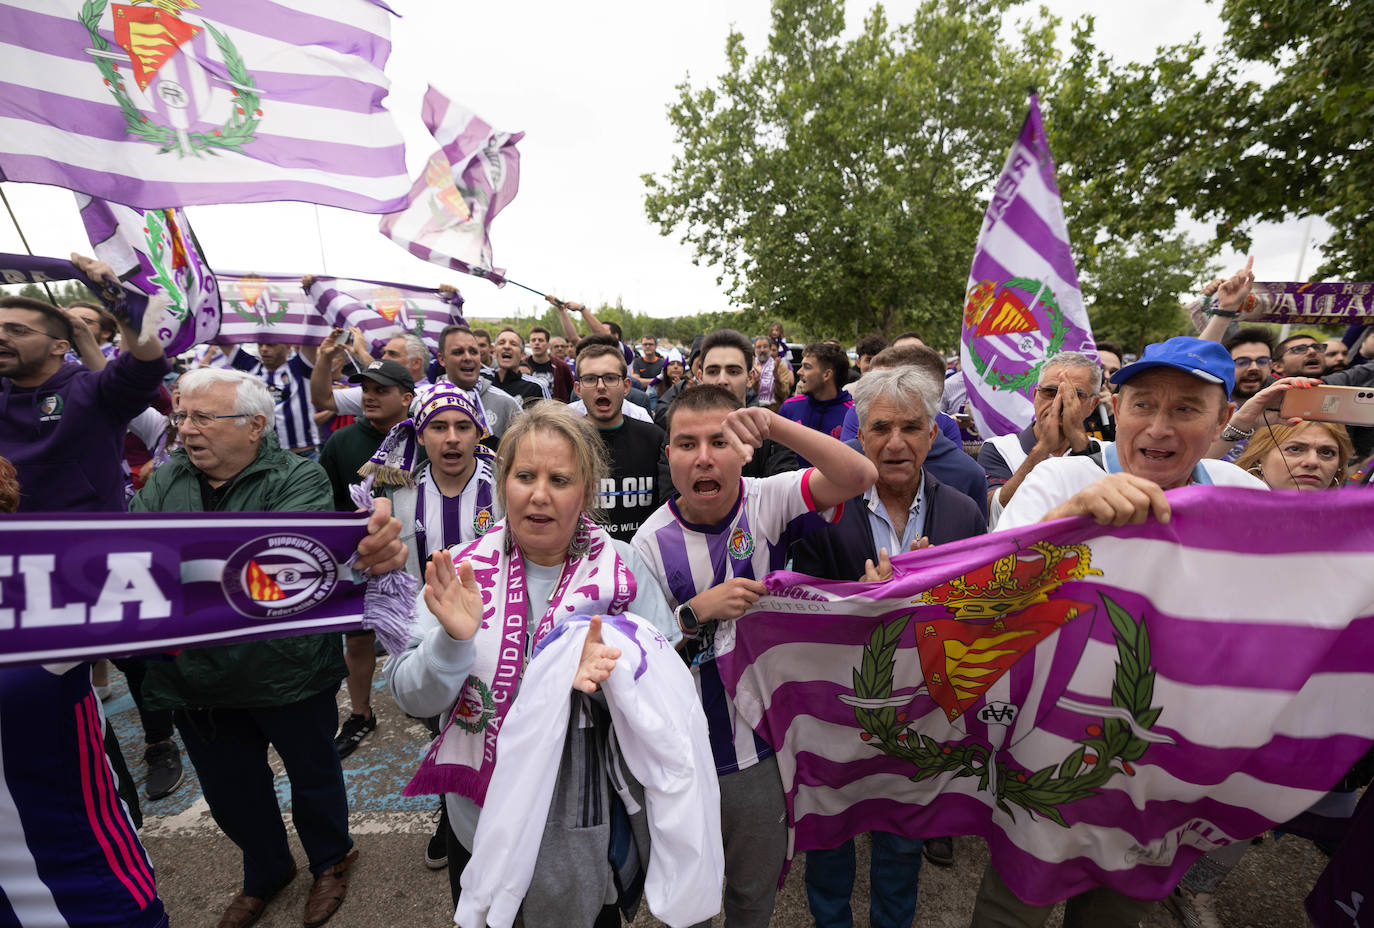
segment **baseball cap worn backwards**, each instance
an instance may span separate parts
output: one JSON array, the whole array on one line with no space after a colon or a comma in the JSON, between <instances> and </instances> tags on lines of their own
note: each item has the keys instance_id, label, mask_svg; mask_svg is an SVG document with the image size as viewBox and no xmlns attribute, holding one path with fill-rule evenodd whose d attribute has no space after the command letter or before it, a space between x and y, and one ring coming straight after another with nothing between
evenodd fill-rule
<instances>
[{"instance_id":1,"label":"baseball cap worn backwards","mask_svg":"<svg viewBox=\"0 0 1374 928\"><path fill-rule=\"evenodd\" d=\"M1110 379L1113 384L1120 385L1137 375L1154 368L1169 367L1192 375L1206 382L1222 385L1228 397L1235 385L1235 364L1229 352L1219 343L1189 336L1177 336L1163 342L1147 345L1140 360L1119 369Z\"/></svg>"}]
</instances>

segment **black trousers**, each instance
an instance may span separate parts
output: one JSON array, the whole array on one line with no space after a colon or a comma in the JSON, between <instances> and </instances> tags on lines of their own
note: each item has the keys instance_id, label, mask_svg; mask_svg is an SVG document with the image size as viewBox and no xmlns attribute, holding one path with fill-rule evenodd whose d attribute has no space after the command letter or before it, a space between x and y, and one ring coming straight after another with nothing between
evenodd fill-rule
<instances>
[{"instance_id":1,"label":"black trousers","mask_svg":"<svg viewBox=\"0 0 1374 928\"><path fill-rule=\"evenodd\" d=\"M315 876L344 859L354 845L348 833L348 802L341 766L333 740L337 725L335 690L330 689L296 703L268 708L218 708L207 710L176 710L174 717L216 823L243 853L244 893L264 898L279 888L293 864L267 754L268 744L274 747L283 761L290 784L293 821Z\"/></svg>"}]
</instances>

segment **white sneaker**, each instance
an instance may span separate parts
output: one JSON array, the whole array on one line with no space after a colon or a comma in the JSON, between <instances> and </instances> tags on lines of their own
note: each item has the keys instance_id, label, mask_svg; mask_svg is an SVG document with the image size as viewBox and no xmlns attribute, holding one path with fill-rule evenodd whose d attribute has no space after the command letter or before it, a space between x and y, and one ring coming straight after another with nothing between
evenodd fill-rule
<instances>
[{"instance_id":1,"label":"white sneaker","mask_svg":"<svg viewBox=\"0 0 1374 928\"><path fill-rule=\"evenodd\" d=\"M1173 913L1182 928L1221 928L1221 923L1213 905L1215 897L1209 893L1195 893L1179 885L1165 900L1166 907Z\"/></svg>"}]
</instances>

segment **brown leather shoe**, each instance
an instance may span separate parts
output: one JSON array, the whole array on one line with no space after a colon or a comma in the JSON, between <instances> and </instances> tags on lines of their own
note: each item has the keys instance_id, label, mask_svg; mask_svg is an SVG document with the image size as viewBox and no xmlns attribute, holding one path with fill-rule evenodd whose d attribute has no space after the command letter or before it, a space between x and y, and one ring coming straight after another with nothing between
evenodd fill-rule
<instances>
[{"instance_id":1,"label":"brown leather shoe","mask_svg":"<svg viewBox=\"0 0 1374 928\"><path fill-rule=\"evenodd\" d=\"M246 928L254 923L262 914L268 902L278 892L292 881L297 876L297 868L293 861L290 871L279 887L266 897L256 897L241 893L233 899L220 918L216 928Z\"/></svg>"},{"instance_id":2,"label":"brown leather shoe","mask_svg":"<svg viewBox=\"0 0 1374 928\"><path fill-rule=\"evenodd\" d=\"M359 852L355 849L341 861L317 876L308 896L304 911L304 928L316 928L329 920L347 895L349 867L358 859Z\"/></svg>"}]
</instances>

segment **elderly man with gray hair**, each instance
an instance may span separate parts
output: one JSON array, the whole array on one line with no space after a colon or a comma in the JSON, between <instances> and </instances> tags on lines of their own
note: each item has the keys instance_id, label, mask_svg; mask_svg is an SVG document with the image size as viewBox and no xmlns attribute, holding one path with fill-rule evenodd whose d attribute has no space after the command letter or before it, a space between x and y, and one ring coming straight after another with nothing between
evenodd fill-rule
<instances>
[{"instance_id":1,"label":"elderly man with gray hair","mask_svg":"<svg viewBox=\"0 0 1374 928\"><path fill-rule=\"evenodd\" d=\"M1022 432L987 439L980 450L978 461L987 473L989 530L995 530L1001 513L1031 470L1043 460L1068 454L1091 453L1091 445L1084 421L1096 408L1103 377L1101 366L1092 358L1077 351L1064 351L1050 357L1043 365L1033 395L1034 419Z\"/></svg>"},{"instance_id":2,"label":"elderly man with gray hair","mask_svg":"<svg viewBox=\"0 0 1374 928\"><path fill-rule=\"evenodd\" d=\"M808 531L790 548L796 570L813 576L841 580L881 580L891 577L890 555L981 534L987 529L976 503L965 494L942 485L923 465L939 430L934 420L944 383L915 366L871 370L850 388L859 415L859 442L879 473L876 485L844 504L837 522L826 524L812 514L800 528ZM885 832L872 833L870 924L878 928L909 926L914 918L923 841ZM807 851L806 886L811 912L819 928L851 925L850 900L856 870L853 839L832 850Z\"/></svg>"},{"instance_id":3,"label":"elderly man with gray hair","mask_svg":"<svg viewBox=\"0 0 1374 928\"><path fill-rule=\"evenodd\" d=\"M330 633L184 649L171 662L150 662L142 692L148 709L171 709L215 821L243 853L243 890L220 916L219 928L241 928L258 919L269 900L297 875L277 801L267 748L270 743L282 759L291 787L293 820L315 879L303 916L307 928L324 924L345 898L349 867L358 856L348 831L348 799L334 739L337 719L336 694L346 669L339 635ZM131 501L131 512L289 512L333 510L333 496L328 476L320 464L283 450L273 429L274 403L266 384L246 372L205 367L187 374L179 382L180 406L173 416L182 444ZM264 514L264 531L284 522Z\"/></svg>"}]
</instances>

